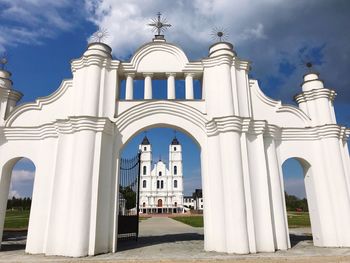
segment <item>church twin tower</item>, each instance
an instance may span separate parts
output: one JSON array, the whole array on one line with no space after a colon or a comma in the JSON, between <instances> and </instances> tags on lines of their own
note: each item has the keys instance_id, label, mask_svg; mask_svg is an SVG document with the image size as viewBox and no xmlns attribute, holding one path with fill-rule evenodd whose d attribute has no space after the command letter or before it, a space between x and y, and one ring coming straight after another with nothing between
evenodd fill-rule
<instances>
[{"instance_id":1,"label":"church twin tower","mask_svg":"<svg viewBox=\"0 0 350 263\"><path fill-rule=\"evenodd\" d=\"M175 136L174 138L169 146L169 167L160 159L154 165L152 170L152 147L147 137L145 136L139 147L141 155L140 198L140 213L176 213L183 212L183 178L182 155L182 148L177 138Z\"/></svg>"}]
</instances>

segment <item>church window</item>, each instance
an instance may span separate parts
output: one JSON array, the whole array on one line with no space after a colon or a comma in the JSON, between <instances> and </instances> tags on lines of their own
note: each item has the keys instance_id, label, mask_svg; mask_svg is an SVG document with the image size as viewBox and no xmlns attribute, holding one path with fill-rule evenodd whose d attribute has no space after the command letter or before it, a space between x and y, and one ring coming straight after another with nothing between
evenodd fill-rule
<instances>
[{"instance_id":1,"label":"church window","mask_svg":"<svg viewBox=\"0 0 350 263\"><path fill-rule=\"evenodd\" d=\"M177 180L174 180L174 188L177 188L178 186L178 184Z\"/></svg>"},{"instance_id":2,"label":"church window","mask_svg":"<svg viewBox=\"0 0 350 263\"><path fill-rule=\"evenodd\" d=\"M160 170L159 175L160 176L162 176L162 172Z\"/></svg>"},{"instance_id":3,"label":"church window","mask_svg":"<svg viewBox=\"0 0 350 263\"><path fill-rule=\"evenodd\" d=\"M148 148L144 147L144 151L148 150L146 149Z\"/></svg>"},{"instance_id":4,"label":"church window","mask_svg":"<svg viewBox=\"0 0 350 263\"><path fill-rule=\"evenodd\" d=\"M174 149L175 152L177 150L175 146Z\"/></svg>"},{"instance_id":5,"label":"church window","mask_svg":"<svg viewBox=\"0 0 350 263\"><path fill-rule=\"evenodd\" d=\"M174 166L174 175L177 175L177 166Z\"/></svg>"},{"instance_id":6,"label":"church window","mask_svg":"<svg viewBox=\"0 0 350 263\"><path fill-rule=\"evenodd\" d=\"M161 184L161 189L165 188L164 187L164 181L162 179Z\"/></svg>"},{"instance_id":7,"label":"church window","mask_svg":"<svg viewBox=\"0 0 350 263\"><path fill-rule=\"evenodd\" d=\"M147 170L146 166L143 166L143 175L146 175Z\"/></svg>"},{"instance_id":8,"label":"church window","mask_svg":"<svg viewBox=\"0 0 350 263\"><path fill-rule=\"evenodd\" d=\"M175 201L174 206L177 207L177 202L176 203Z\"/></svg>"},{"instance_id":9,"label":"church window","mask_svg":"<svg viewBox=\"0 0 350 263\"><path fill-rule=\"evenodd\" d=\"M160 182L161 181L157 180L157 189L161 188L160 187Z\"/></svg>"},{"instance_id":10,"label":"church window","mask_svg":"<svg viewBox=\"0 0 350 263\"><path fill-rule=\"evenodd\" d=\"M143 180L143 188L146 188L147 183L146 180Z\"/></svg>"}]
</instances>

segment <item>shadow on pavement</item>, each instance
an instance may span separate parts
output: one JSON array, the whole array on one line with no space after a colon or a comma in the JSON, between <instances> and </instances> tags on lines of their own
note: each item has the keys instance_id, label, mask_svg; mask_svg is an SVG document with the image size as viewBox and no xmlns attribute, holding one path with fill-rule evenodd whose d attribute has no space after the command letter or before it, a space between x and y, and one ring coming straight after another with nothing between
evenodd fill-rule
<instances>
[{"instance_id":1,"label":"shadow on pavement","mask_svg":"<svg viewBox=\"0 0 350 263\"><path fill-rule=\"evenodd\" d=\"M7 251L24 250L25 248L26 241L27 235L27 230L13 231L6 231L6 229L3 233L3 237L1 245L1 251Z\"/></svg>"},{"instance_id":2,"label":"shadow on pavement","mask_svg":"<svg viewBox=\"0 0 350 263\"><path fill-rule=\"evenodd\" d=\"M310 240L312 241L313 239L311 235L298 235L290 234L290 240L291 246L292 248L298 244L300 242Z\"/></svg>"},{"instance_id":3,"label":"shadow on pavement","mask_svg":"<svg viewBox=\"0 0 350 263\"><path fill-rule=\"evenodd\" d=\"M204 235L199 234L195 233L184 233L182 234L176 234L157 236L150 236L140 237L139 236L138 241L132 240L122 240L118 241L118 251L122 251L130 249L145 247L164 243L168 243L184 241L200 240L204 240Z\"/></svg>"},{"instance_id":4,"label":"shadow on pavement","mask_svg":"<svg viewBox=\"0 0 350 263\"><path fill-rule=\"evenodd\" d=\"M132 240L122 240L118 241L118 251L123 251L131 249L145 247L164 243L168 243L184 241L199 240L204 240L204 235L195 233L185 233L181 234L176 234L157 236L151 236L139 237L138 241ZM24 250L25 248L26 231L10 232L5 231L3 237L3 241L1 245L1 251L7 251ZM298 235L290 234L290 240L292 248L296 246L299 242L312 240L312 236L308 235Z\"/></svg>"}]
</instances>

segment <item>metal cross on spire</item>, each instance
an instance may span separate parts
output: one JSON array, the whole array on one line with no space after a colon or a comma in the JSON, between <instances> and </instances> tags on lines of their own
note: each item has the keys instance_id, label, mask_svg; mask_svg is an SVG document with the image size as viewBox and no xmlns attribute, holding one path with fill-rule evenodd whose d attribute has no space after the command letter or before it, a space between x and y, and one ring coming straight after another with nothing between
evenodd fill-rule
<instances>
[{"instance_id":1,"label":"metal cross on spire","mask_svg":"<svg viewBox=\"0 0 350 263\"><path fill-rule=\"evenodd\" d=\"M155 32L157 32L157 36L158 36L162 35L160 34L166 31L168 27L172 27L170 26L172 25L167 23L167 20L164 16L162 19L161 15L162 15L159 11L157 14L157 18L153 18L151 21L153 22L147 25L153 27L152 31Z\"/></svg>"}]
</instances>

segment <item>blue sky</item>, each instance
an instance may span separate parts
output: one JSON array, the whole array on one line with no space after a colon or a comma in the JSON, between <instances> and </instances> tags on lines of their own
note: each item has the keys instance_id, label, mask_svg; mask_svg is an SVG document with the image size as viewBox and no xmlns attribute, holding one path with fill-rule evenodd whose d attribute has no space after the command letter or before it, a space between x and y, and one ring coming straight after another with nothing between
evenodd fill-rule
<instances>
[{"instance_id":1,"label":"blue sky","mask_svg":"<svg viewBox=\"0 0 350 263\"><path fill-rule=\"evenodd\" d=\"M88 39L98 27L107 28L109 36L106 41L113 49L114 58L127 60L138 47L152 39L153 34L146 24L160 11L165 14L172 26L166 33L167 40L182 47L190 59L198 59L207 56L208 48L214 41L211 36L213 27L223 27L228 41L233 43L239 57L252 61L251 77L258 79L264 92L271 97L293 105L292 97L301 91L300 86L305 69L303 63L310 60L315 64L314 69L319 72L327 87L334 89L338 92L335 103L338 123L350 126L350 80L348 72L350 65L350 31L346 29L350 22L350 0L310 0L306 1L258 0L237 1L233 0L176 0L172 1L152 0L142 1L142 9L138 0L86 0L82 1L56 0L0 0L0 52L7 52L9 60L7 67L13 74L14 88L25 94L21 103L32 101L41 96L47 96L57 89L63 79L71 78L70 60L81 56L86 48ZM285 166L286 173L287 191L300 196L304 195L302 177L295 179L298 169L295 163ZM152 141L159 152L167 152L167 144L161 146L162 138L168 142L172 133L155 131ZM189 148L188 157L199 155L184 136L184 149ZM22 186L17 190L20 195L27 193L28 186ZM189 169L190 174L196 175L195 167ZM22 166L18 165L15 171L23 171ZM153 136L150 130L149 137Z\"/></svg>"}]
</instances>

